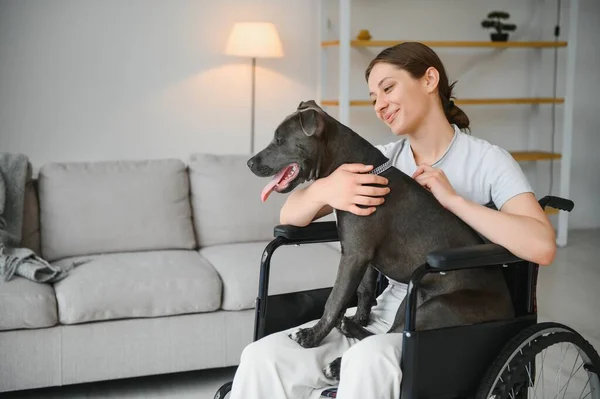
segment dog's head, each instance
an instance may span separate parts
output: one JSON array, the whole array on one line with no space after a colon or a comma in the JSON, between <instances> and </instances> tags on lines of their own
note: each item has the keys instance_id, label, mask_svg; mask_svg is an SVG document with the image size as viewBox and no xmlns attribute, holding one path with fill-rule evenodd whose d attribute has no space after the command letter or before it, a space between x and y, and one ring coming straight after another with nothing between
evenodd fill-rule
<instances>
[{"instance_id":1,"label":"dog's head","mask_svg":"<svg viewBox=\"0 0 600 399\"><path fill-rule=\"evenodd\" d=\"M325 133L327 123L326 114L313 100L305 102L301 102L296 111L286 117L282 123L276 128L273 139L264 149L248 160L248 166L253 173L260 177L274 177L265 187L261 195L262 202L266 201L272 191L283 193L289 192L302 183L319 177L323 153L325 147L322 141Z\"/></svg>"}]
</instances>

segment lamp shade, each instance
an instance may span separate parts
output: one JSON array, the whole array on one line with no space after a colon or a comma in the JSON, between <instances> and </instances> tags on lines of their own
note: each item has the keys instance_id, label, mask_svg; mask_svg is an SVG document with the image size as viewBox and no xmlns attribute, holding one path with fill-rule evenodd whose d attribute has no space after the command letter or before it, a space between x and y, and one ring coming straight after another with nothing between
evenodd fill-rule
<instances>
[{"instance_id":1,"label":"lamp shade","mask_svg":"<svg viewBox=\"0 0 600 399\"><path fill-rule=\"evenodd\" d=\"M283 56L282 45L276 28L273 23L263 22L243 22L235 24L227 42L226 54L230 55L239 56L263 58L277 58Z\"/></svg>"}]
</instances>

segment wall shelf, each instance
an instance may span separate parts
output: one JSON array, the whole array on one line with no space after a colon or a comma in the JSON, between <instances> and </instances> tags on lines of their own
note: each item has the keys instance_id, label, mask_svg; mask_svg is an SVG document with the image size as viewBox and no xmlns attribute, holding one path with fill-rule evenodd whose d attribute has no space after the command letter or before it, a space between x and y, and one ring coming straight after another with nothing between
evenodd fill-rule
<instances>
[{"instance_id":1,"label":"wall shelf","mask_svg":"<svg viewBox=\"0 0 600 399\"><path fill-rule=\"evenodd\" d=\"M472 99L457 99L453 102L458 105L499 105L522 104L564 104L564 98L474 98ZM350 100L350 106L372 106L372 102L369 100ZM322 100L321 104L325 106L339 106L339 100Z\"/></svg>"},{"instance_id":2,"label":"wall shelf","mask_svg":"<svg viewBox=\"0 0 600 399\"><path fill-rule=\"evenodd\" d=\"M546 152L540 151L512 151L510 152L514 159L520 162L529 161L534 161L549 160L560 159L562 158L561 154L557 153Z\"/></svg>"},{"instance_id":3,"label":"wall shelf","mask_svg":"<svg viewBox=\"0 0 600 399\"><path fill-rule=\"evenodd\" d=\"M503 42L481 41L422 41L422 43L430 47L452 47L475 48L549 48L566 47L568 42L564 41L555 42L553 41L511 41ZM405 42L396 40L351 40L350 45L353 47L388 47ZM334 47L340 45L340 40L321 41L321 47Z\"/></svg>"}]
</instances>

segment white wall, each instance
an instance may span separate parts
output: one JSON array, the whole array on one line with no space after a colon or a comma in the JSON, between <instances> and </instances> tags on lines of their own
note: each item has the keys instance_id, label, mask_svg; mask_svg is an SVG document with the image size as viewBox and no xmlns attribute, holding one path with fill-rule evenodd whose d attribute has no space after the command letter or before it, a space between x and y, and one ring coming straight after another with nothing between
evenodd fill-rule
<instances>
[{"instance_id":1,"label":"white wall","mask_svg":"<svg viewBox=\"0 0 600 399\"><path fill-rule=\"evenodd\" d=\"M285 50L285 59L258 60L257 83L257 131L263 144L281 117L295 108L301 100L314 97L314 73L316 61L314 2L303 0L280 2L272 1L122 0L1 0L0 5L0 117L1 147L6 150L26 152L37 165L54 160L91 160L156 157L186 157L195 151L239 153L249 151L251 61L222 55L231 26L238 20L271 20L277 24Z\"/></svg>"},{"instance_id":2,"label":"white wall","mask_svg":"<svg viewBox=\"0 0 600 399\"><path fill-rule=\"evenodd\" d=\"M250 102L250 61L222 55L232 23L239 20L267 20L276 23L284 46L285 58L258 61L257 88L257 149L268 143L277 124L303 100L315 98L318 72L317 0L133 0L129 1L55 0L0 0L0 150L26 152L37 167L46 162L138 158L177 157L186 160L191 152L245 153L249 150ZM600 53L595 38L600 37L600 3L596 0L580 0L579 27L571 197L577 204L570 220L572 227L600 227L600 162L597 152L600 142L600 116L596 93L600 92L600 82L597 78ZM369 29L376 39L455 40L487 40L489 36L478 24L488 11L499 8L497 0L354 0L352 30ZM446 64L451 80L458 80L458 97L551 96L553 50L528 50L436 49ZM472 120L473 133L512 150L526 147L551 150L550 106L473 106L464 108ZM501 4L519 27L514 38L551 40L557 2L507 0ZM351 126L376 144L395 139L376 121L370 108L352 108ZM352 98L366 98L363 68L380 49L353 49ZM541 197L549 188L548 162L522 165ZM329 97L336 96L336 48L328 51L330 74ZM557 106L556 150L561 151L562 107ZM559 96L564 94L564 48L559 55ZM568 0L563 0L563 40L568 32ZM559 161L555 165L554 194L558 194ZM337 26L337 13L331 13L333 28ZM334 9L338 1L326 0Z\"/></svg>"}]
</instances>

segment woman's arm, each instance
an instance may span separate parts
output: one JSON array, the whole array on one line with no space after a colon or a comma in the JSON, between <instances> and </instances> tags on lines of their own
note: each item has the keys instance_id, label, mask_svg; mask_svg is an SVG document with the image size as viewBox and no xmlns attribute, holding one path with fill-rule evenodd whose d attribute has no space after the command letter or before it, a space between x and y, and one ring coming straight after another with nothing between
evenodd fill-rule
<instances>
[{"instance_id":1,"label":"woman's arm","mask_svg":"<svg viewBox=\"0 0 600 399\"><path fill-rule=\"evenodd\" d=\"M389 183L386 178L373 174L363 174L373 169L373 165L353 164L344 164L326 178L319 179L307 187L291 193L280 212L280 223L303 227L315 220L332 212L334 208L365 216L375 212L376 206L382 204L384 200L382 196L390 192L388 187L375 187L363 186L367 184L376 184L385 186ZM370 207L361 209L358 204Z\"/></svg>"},{"instance_id":2,"label":"woman's arm","mask_svg":"<svg viewBox=\"0 0 600 399\"><path fill-rule=\"evenodd\" d=\"M329 214L333 211L332 207L326 204L320 199L318 187L319 186L316 182L305 188L296 190L290 194L287 200L284 204L280 212L280 223L283 224L303 227L309 224L314 220Z\"/></svg>"},{"instance_id":3,"label":"woman's arm","mask_svg":"<svg viewBox=\"0 0 600 399\"><path fill-rule=\"evenodd\" d=\"M468 200L458 195L452 187L443 171L423 164L417 170L413 176L415 180L431 191L441 204L455 214L474 229L491 241L504 247L518 257L544 266L553 263L556 251L555 232L546 215L532 193L525 193L517 195L506 202L499 212Z\"/></svg>"},{"instance_id":4,"label":"woman's arm","mask_svg":"<svg viewBox=\"0 0 600 399\"><path fill-rule=\"evenodd\" d=\"M520 258L545 266L553 262L556 251L556 241L554 229L536 199L532 193L524 193L511 198L505 203L500 212L470 201L457 195L447 204L447 208L480 233L491 241L504 247Z\"/></svg>"}]
</instances>

